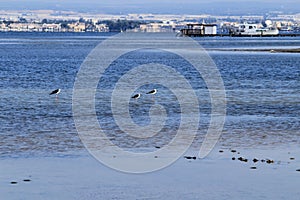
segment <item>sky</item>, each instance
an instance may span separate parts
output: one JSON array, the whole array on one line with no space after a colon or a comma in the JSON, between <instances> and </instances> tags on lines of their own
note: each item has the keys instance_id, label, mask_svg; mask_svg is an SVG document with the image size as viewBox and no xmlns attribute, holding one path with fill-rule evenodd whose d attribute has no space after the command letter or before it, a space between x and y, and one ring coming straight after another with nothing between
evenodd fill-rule
<instances>
[{"instance_id":1,"label":"sky","mask_svg":"<svg viewBox=\"0 0 300 200\"><path fill-rule=\"evenodd\" d=\"M91 12L111 14L145 13L162 14L226 14L231 15L254 14L263 14L270 11L282 11L286 13L300 13L300 0L244 0L210 0L206 1L202 0L126 0L128 1L120 0L27 0L23 1L19 0L0 0L0 10L10 10L14 9L19 10L49 9L56 10L68 10L84 12Z\"/></svg>"}]
</instances>

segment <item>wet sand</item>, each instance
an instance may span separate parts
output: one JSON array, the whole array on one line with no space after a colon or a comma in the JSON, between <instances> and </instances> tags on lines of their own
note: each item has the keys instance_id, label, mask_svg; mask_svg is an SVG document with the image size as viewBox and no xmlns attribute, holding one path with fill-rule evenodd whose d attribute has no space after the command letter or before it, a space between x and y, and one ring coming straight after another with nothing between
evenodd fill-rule
<instances>
[{"instance_id":1,"label":"wet sand","mask_svg":"<svg viewBox=\"0 0 300 200\"><path fill-rule=\"evenodd\" d=\"M16 158L0 158L0 198L12 200L17 199L110 199L250 199L298 199L300 195L299 185L300 181L300 159L299 148L250 149L227 149L217 148L205 159L194 159L196 151L187 152L183 157L169 167L155 172L144 174L126 174L111 169L105 166L86 153L78 155L62 157ZM268 158L273 163L267 163Z\"/></svg>"}]
</instances>

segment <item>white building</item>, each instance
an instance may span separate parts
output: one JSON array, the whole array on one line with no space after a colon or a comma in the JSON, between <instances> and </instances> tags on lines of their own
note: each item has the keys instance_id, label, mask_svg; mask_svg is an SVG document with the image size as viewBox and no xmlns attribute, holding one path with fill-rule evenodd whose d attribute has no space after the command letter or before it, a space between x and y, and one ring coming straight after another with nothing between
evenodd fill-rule
<instances>
[{"instance_id":1,"label":"white building","mask_svg":"<svg viewBox=\"0 0 300 200\"><path fill-rule=\"evenodd\" d=\"M187 28L181 30L181 32L183 35L192 36L207 36L211 35L212 36L217 34L217 25L215 24L206 24L200 23L202 24L196 23L192 23L194 24L187 24Z\"/></svg>"}]
</instances>

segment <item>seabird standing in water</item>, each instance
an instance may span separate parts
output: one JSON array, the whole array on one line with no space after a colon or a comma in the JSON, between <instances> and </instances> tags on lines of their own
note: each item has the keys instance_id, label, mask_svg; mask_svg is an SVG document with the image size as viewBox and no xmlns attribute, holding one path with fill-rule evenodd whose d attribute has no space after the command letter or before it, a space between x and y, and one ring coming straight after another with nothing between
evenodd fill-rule
<instances>
[{"instance_id":1,"label":"seabird standing in water","mask_svg":"<svg viewBox=\"0 0 300 200\"><path fill-rule=\"evenodd\" d=\"M51 91L49 95L51 95L55 94L57 99L58 97L58 95L61 91L61 89L55 89L57 90L53 90L52 93Z\"/></svg>"},{"instance_id":2,"label":"seabird standing in water","mask_svg":"<svg viewBox=\"0 0 300 200\"><path fill-rule=\"evenodd\" d=\"M157 89L154 89L146 93L148 94L152 94L153 95L157 93Z\"/></svg>"},{"instance_id":3,"label":"seabird standing in water","mask_svg":"<svg viewBox=\"0 0 300 200\"><path fill-rule=\"evenodd\" d=\"M154 96L157 92L157 89L154 89L150 91L145 94L149 94L154 95L152 96L154 99Z\"/></svg>"},{"instance_id":4,"label":"seabird standing in water","mask_svg":"<svg viewBox=\"0 0 300 200\"><path fill-rule=\"evenodd\" d=\"M141 94L139 93L137 94L136 94L130 98L136 99L139 99L141 96Z\"/></svg>"}]
</instances>

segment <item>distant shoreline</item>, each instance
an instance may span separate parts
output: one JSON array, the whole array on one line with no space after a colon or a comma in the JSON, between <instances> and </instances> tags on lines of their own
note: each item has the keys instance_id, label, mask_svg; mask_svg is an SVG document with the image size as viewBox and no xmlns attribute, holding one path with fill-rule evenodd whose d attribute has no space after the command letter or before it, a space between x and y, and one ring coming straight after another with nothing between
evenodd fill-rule
<instances>
[{"instance_id":1,"label":"distant shoreline","mask_svg":"<svg viewBox=\"0 0 300 200\"><path fill-rule=\"evenodd\" d=\"M209 50L226 51L237 51L241 52L245 51L250 52L262 52L279 53L300 53L300 48L294 48L290 49L206 49Z\"/></svg>"}]
</instances>

